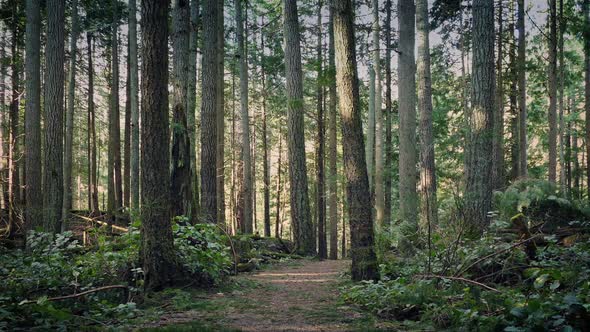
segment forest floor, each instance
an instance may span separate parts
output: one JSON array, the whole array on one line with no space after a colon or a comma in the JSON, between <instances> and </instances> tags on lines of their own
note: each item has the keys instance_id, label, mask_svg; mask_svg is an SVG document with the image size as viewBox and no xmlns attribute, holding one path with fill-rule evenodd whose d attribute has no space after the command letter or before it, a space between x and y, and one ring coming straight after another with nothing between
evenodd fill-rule
<instances>
[{"instance_id":1,"label":"forest floor","mask_svg":"<svg viewBox=\"0 0 590 332\"><path fill-rule=\"evenodd\" d=\"M340 331L397 330L391 323L380 322L369 314L363 313L344 303L340 300L338 288L347 282L348 278L344 275L349 269L350 260L332 260L320 261L307 259L286 264L272 265L262 271L240 274L232 279L233 286L225 292L223 289L205 294L194 294L194 301L199 304L187 310L168 313L146 327L162 330L174 331L205 330L204 326L211 330L246 331Z\"/></svg>"}]
</instances>

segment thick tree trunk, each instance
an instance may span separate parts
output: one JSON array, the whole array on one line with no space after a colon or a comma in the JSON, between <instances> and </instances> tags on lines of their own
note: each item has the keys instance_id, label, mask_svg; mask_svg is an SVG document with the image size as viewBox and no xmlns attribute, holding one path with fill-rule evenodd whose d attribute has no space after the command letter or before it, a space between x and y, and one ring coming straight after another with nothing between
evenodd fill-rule
<instances>
[{"instance_id":1,"label":"thick tree trunk","mask_svg":"<svg viewBox=\"0 0 590 332\"><path fill-rule=\"evenodd\" d=\"M136 0L129 0L129 83L131 122L131 144L130 167L130 207L138 211L140 201L139 197L140 179L140 147L139 118L138 79L138 56L137 33L137 22L136 13L137 11Z\"/></svg>"},{"instance_id":2,"label":"thick tree trunk","mask_svg":"<svg viewBox=\"0 0 590 332\"><path fill-rule=\"evenodd\" d=\"M144 286L146 290L158 290L170 284L175 275L176 269L176 263L170 217L169 166L168 77L168 3L156 0L142 0L142 81L141 138L142 142L141 157L142 172L141 179L141 218L142 222L141 237L141 257L145 279Z\"/></svg>"},{"instance_id":3,"label":"thick tree trunk","mask_svg":"<svg viewBox=\"0 0 590 332\"><path fill-rule=\"evenodd\" d=\"M303 81L300 45L300 34L296 0L284 0L284 22L285 54L286 86L288 103L287 107L288 121L288 144L291 214L291 219L297 248L300 253L312 256L316 254L316 243L313 237L313 224L311 220L308 190L307 170L305 152L304 117Z\"/></svg>"},{"instance_id":4,"label":"thick tree trunk","mask_svg":"<svg viewBox=\"0 0 590 332\"><path fill-rule=\"evenodd\" d=\"M549 21L550 29L548 45L549 51L548 83L549 105L548 116L549 128L548 139L549 143L548 172L548 180L553 183L556 183L557 157L557 84L557 19L556 0L549 0Z\"/></svg>"},{"instance_id":5,"label":"thick tree trunk","mask_svg":"<svg viewBox=\"0 0 590 332\"><path fill-rule=\"evenodd\" d=\"M33 230L43 226L43 197L41 189L42 183L41 156L41 116L40 91L41 87L40 58L40 37L41 25L40 0L27 0L26 11L27 16L26 25L26 94L25 125L25 152L26 164L25 168L26 180L26 198L25 221L25 231ZM0 110L3 114L4 93L0 90L0 95L2 96ZM0 58L4 58L2 53ZM1 81L0 85L4 85Z\"/></svg>"},{"instance_id":6,"label":"thick tree trunk","mask_svg":"<svg viewBox=\"0 0 590 332\"><path fill-rule=\"evenodd\" d=\"M430 28L428 13L428 4L427 0L416 0L416 7L417 14L416 19L416 25L418 33L418 58L417 62L418 98L418 108L420 116L419 124L420 150L420 192L421 228L430 234L432 226L438 224L437 189L437 184L435 162L433 128L433 117L431 71L430 50L429 36Z\"/></svg>"},{"instance_id":7,"label":"thick tree trunk","mask_svg":"<svg viewBox=\"0 0 590 332\"><path fill-rule=\"evenodd\" d=\"M333 10L330 5L329 14L330 12L329 31L329 66L327 74L327 80L329 83L328 129L328 168L329 172L328 181L328 192L329 222L329 258L334 260L338 258L338 187L337 183L338 179L337 162L337 104L335 66L334 34L333 23Z\"/></svg>"},{"instance_id":8,"label":"thick tree trunk","mask_svg":"<svg viewBox=\"0 0 590 332\"><path fill-rule=\"evenodd\" d=\"M202 81L201 130L201 212L200 222L215 223L217 219L217 165L216 160L217 152L217 138L218 134L217 125L217 95L221 93L218 89L219 62L218 59L218 43L221 43L218 37L219 24L220 26L218 11L220 10L218 1L212 0L205 0L203 3L203 60Z\"/></svg>"},{"instance_id":9,"label":"thick tree trunk","mask_svg":"<svg viewBox=\"0 0 590 332\"><path fill-rule=\"evenodd\" d=\"M241 0L235 0L236 16L237 52L240 87L240 97L239 134L239 144L241 168L242 185L239 197L242 202L239 202L243 209L241 223L243 226L243 233L248 234L253 234L253 223L252 216L253 212L252 199L252 167L250 137L248 87L249 80L247 60L247 46L245 42L244 24L246 23L243 17L243 6L245 2Z\"/></svg>"},{"instance_id":10,"label":"thick tree trunk","mask_svg":"<svg viewBox=\"0 0 590 332\"><path fill-rule=\"evenodd\" d=\"M351 250L352 262L351 275L353 280L378 279L377 261L374 249L374 240L371 201L369 193L368 176L366 172L366 164L363 152L364 148L360 112L360 105L358 81L356 63L357 62L354 37L352 4L350 0L332 2L334 14L335 56L337 84L339 100L339 106L342 122L344 167L347 181L346 190L347 207L351 230Z\"/></svg>"},{"instance_id":11,"label":"thick tree trunk","mask_svg":"<svg viewBox=\"0 0 590 332\"><path fill-rule=\"evenodd\" d=\"M468 227L474 232L481 232L488 223L487 214L491 209L492 189L491 175L492 169L492 161L491 156L492 148L493 115L496 110L495 103L494 35L494 9L492 0L473 0L473 55L472 64L473 68L472 79L472 104L470 122L471 131L467 173L467 180L465 192L465 216Z\"/></svg>"},{"instance_id":12,"label":"thick tree trunk","mask_svg":"<svg viewBox=\"0 0 590 332\"><path fill-rule=\"evenodd\" d=\"M526 58L525 54L526 50L526 36L524 19L525 11L525 0L518 0L517 22L518 38L517 64L518 74L518 93L519 121L519 146L518 150L519 154L519 177L524 178L528 176L527 155L527 110L526 101L527 97L526 86Z\"/></svg>"},{"instance_id":13,"label":"thick tree trunk","mask_svg":"<svg viewBox=\"0 0 590 332\"><path fill-rule=\"evenodd\" d=\"M399 186L400 207L399 216L403 223L402 232L406 235L415 233L417 229L418 213L418 199L416 189L417 174L416 169L417 158L416 147L416 94L415 72L416 73L414 52L415 38L415 9L413 0L400 0L398 4L399 20L399 56L398 75L399 85L398 89L399 99Z\"/></svg>"},{"instance_id":14,"label":"thick tree trunk","mask_svg":"<svg viewBox=\"0 0 590 332\"><path fill-rule=\"evenodd\" d=\"M44 103L45 114L44 118L45 138L44 168L43 181L43 191L50 194L44 196L44 230L56 233L61 230L63 194L63 135L64 97L64 81L65 75L64 71L65 53L64 48L65 0L47 0L47 40L45 54L46 63Z\"/></svg>"},{"instance_id":15,"label":"thick tree trunk","mask_svg":"<svg viewBox=\"0 0 590 332\"><path fill-rule=\"evenodd\" d=\"M173 107L171 173L170 191L171 195L171 210L172 216L186 216L192 224L194 215L193 206L191 171L191 159L190 152L191 148L188 128L187 117L189 69L189 48L190 26L190 7L189 0L173 0L173 30L172 34L173 54L173 65L174 69L172 78L173 88Z\"/></svg>"},{"instance_id":16,"label":"thick tree trunk","mask_svg":"<svg viewBox=\"0 0 590 332\"><path fill-rule=\"evenodd\" d=\"M76 72L77 54L78 25L78 0L73 0L72 5L72 26L70 36L70 59L68 75L68 100L66 113L65 132L64 158L63 179L63 188L64 194L62 206L62 231L65 230L69 215L72 208L72 171L73 151L75 99Z\"/></svg>"},{"instance_id":17,"label":"thick tree trunk","mask_svg":"<svg viewBox=\"0 0 590 332\"><path fill-rule=\"evenodd\" d=\"M97 167L98 169L97 160L97 141L95 119L94 90L94 80L93 57L93 37L91 32L87 33L88 57L88 129L90 137L90 156L89 160L90 166L89 184L91 200L91 215L95 216L99 214L98 184Z\"/></svg>"}]
</instances>

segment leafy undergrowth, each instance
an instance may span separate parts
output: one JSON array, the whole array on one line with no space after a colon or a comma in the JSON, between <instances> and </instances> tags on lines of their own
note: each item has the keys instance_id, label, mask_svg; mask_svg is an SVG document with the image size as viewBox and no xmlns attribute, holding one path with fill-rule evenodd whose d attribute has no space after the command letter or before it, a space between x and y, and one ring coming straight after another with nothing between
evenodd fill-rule
<instances>
[{"instance_id":1,"label":"leafy undergrowth","mask_svg":"<svg viewBox=\"0 0 590 332\"><path fill-rule=\"evenodd\" d=\"M139 263L140 236L137 223L130 228L129 232L117 237L107 236L103 230L97 230L98 245L83 248L68 231L54 236L46 233L29 233L28 240L29 250L9 250L0 246L0 314L0 330L27 330L34 327L44 329L76 329L80 327L101 329L107 327L121 327L157 317L165 309L145 298L143 291L143 273ZM222 284L231 270L232 260L227 238L213 225L200 224L193 226L176 223L173 228L179 262L198 278L201 287L206 279L208 287ZM60 297L83 293L89 291L87 295L65 298Z\"/></svg>"},{"instance_id":2,"label":"leafy undergrowth","mask_svg":"<svg viewBox=\"0 0 590 332\"><path fill-rule=\"evenodd\" d=\"M405 258L393 248L382 252L381 281L360 283L342 288L344 300L370 311L382 318L405 322L407 327L431 330L477 331L590 331L590 241L587 234L590 225L582 208L556 195L555 190L543 182L519 183L497 196L499 211L495 213L495 221L479 239L468 239L462 234L460 222L450 223L434 232L430 251L425 244L410 258Z\"/></svg>"}]
</instances>

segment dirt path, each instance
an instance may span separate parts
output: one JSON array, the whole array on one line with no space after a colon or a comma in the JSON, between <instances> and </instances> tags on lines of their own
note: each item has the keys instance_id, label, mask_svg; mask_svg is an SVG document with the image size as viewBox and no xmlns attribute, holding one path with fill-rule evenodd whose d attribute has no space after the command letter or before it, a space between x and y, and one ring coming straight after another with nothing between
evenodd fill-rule
<instances>
[{"instance_id":1,"label":"dirt path","mask_svg":"<svg viewBox=\"0 0 590 332\"><path fill-rule=\"evenodd\" d=\"M356 331L379 330L373 318L366 315L343 303L339 299L338 288L344 280L341 275L348 270L350 262L341 260L335 261L321 261L303 260L295 264L274 266L266 270L240 275L234 278L234 282L239 286L226 293L220 292L197 300L203 301L198 310L194 310L167 317L168 322L178 323L198 320L226 328L245 331Z\"/></svg>"}]
</instances>

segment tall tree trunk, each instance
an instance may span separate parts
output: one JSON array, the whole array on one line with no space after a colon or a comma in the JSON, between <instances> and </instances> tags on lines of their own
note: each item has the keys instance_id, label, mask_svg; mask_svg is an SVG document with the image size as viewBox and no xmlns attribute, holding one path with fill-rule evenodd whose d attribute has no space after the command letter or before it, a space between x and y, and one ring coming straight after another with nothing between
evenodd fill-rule
<instances>
[{"instance_id":1,"label":"tall tree trunk","mask_svg":"<svg viewBox=\"0 0 590 332\"><path fill-rule=\"evenodd\" d=\"M204 0L203 5L203 63L202 78L201 143L201 222L211 223L215 223L217 219L217 165L216 160L217 152L217 138L218 134L217 125L217 95L221 93L218 89L219 62L218 59L218 43L221 43L218 37L218 32L220 25L218 11L220 10L218 1L212 0Z\"/></svg>"},{"instance_id":2,"label":"tall tree trunk","mask_svg":"<svg viewBox=\"0 0 590 332\"><path fill-rule=\"evenodd\" d=\"M130 209L130 191L131 165L130 160L131 156L131 115L130 96L131 92L130 85L130 71L131 73L129 57L130 52L128 47L127 57L126 80L126 87L125 92L126 96L125 101L124 127L123 162L123 206Z\"/></svg>"},{"instance_id":3,"label":"tall tree trunk","mask_svg":"<svg viewBox=\"0 0 590 332\"><path fill-rule=\"evenodd\" d=\"M330 5L329 12L330 17L329 26L329 67L327 72L329 85L328 126L328 171L329 169L328 184L329 228L329 258L334 260L338 258L338 187L337 183L338 179L337 162L337 104L335 66L334 34L333 21L333 9Z\"/></svg>"},{"instance_id":4,"label":"tall tree trunk","mask_svg":"<svg viewBox=\"0 0 590 332\"><path fill-rule=\"evenodd\" d=\"M420 116L419 124L420 150L420 178L421 228L430 234L432 226L438 224L437 201L437 186L435 162L433 128L433 119L432 94L430 48L429 37L430 27L428 15L428 4L427 0L416 0L416 7L417 14L416 19L416 25L418 32L418 58L417 62L418 94L418 108Z\"/></svg>"},{"instance_id":5,"label":"tall tree trunk","mask_svg":"<svg viewBox=\"0 0 590 332\"><path fill-rule=\"evenodd\" d=\"M135 210L139 209L140 167L140 150L139 105L138 92L139 88L138 79L138 56L137 33L137 22L136 13L137 11L136 0L129 0L129 61L129 85L131 121L131 144L130 167L130 206Z\"/></svg>"},{"instance_id":6,"label":"tall tree trunk","mask_svg":"<svg viewBox=\"0 0 590 332\"><path fill-rule=\"evenodd\" d=\"M171 283L176 273L176 262L170 216L169 165L168 77L168 3L157 0L142 0L142 16L142 105L141 116L142 120L141 135L142 144L141 155L142 172L141 177L141 218L142 222L141 237L141 259L143 263L144 279L144 287L148 290L158 290Z\"/></svg>"},{"instance_id":7,"label":"tall tree trunk","mask_svg":"<svg viewBox=\"0 0 590 332\"><path fill-rule=\"evenodd\" d=\"M26 164L25 168L26 178L26 198L25 221L25 231L34 230L43 226L43 197L41 189L42 183L41 158L41 126L40 91L41 87L40 70L40 37L41 25L40 0L27 0L26 11L27 16L26 25L26 94L25 125L25 152ZM0 94L2 95L0 108L3 108L4 98L3 90ZM4 109L0 109L0 112L4 113ZM0 58L4 58L1 54ZM4 85L1 81L0 85Z\"/></svg>"},{"instance_id":8,"label":"tall tree trunk","mask_svg":"<svg viewBox=\"0 0 590 332\"><path fill-rule=\"evenodd\" d=\"M491 208L492 190L491 176L492 168L492 161L489 157L492 152L493 115L496 110L495 103L494 35L494 9L492 0L473 0L473 51L472 66L473 70L472 77L472 104L470 122L471 131L467 173L467 180L465 192L465 216L467 224L475 232L481 232L488 222L487 215Z\"/></svg>"},{"instance_id":9,"label":"tall tree trunk","mask_svg":"<svg viewBox=\"0 0 590 332\"><path fill-rule=\"evenodd\" d=\"M584 55L585 77L585 97L584 101L585 123L585 132L586 142L590 142L590 0L584 0L583 4L584 20ZM586 149L587 165L590 165L590 144L586 144ZM589 197L590 195L590 170L587 170L588 181ZM582 196L580 187L578 183L579 192L579 196Z\"/></svg>"},{"instance_id":10,"label":"tall tree trunk","mask_svg":"<svg viewBox=\"0 0 590 332\"><path fill-rule=\"evenodd\" d=\"M191 175L193 198L192 210L195 217L199 215L198 206L199 199L198 198L199 191L198 182L197 162L196 127L196 122L197 70L198 48L198 25L200 0L190 0L190 20L189 53L189 63L188 94L187 117L188 131L190 147Z\"/></svg>"},{"instance_id":11,"label":"tall tree trunk","mask_svg":"<svg viewBox=\"0 0 590 332\"><path fill-rule=\"evenodd\" d=\"M392 58L391 30L392 0L386 0L385 5L386 16L385 29L385 45L386 49L385 62L385 111L384 115L385 129L385 160L384 167L385 171L384 176L384 214L383 218L384 222L384 228L386 231L390 231L392 204L391 200L392 182L393 153L392 132L392 121L393 117L392 94L391 58Z\"/></svg>"},{"instance_id":12,"label":"tall tree trunk","mask_svg":"<svg viewBox=\"0 0 590 332\"><path fill-rule=\"evenodd\" d=\"M12 8L12 23L11 60L11 83L12 93L9 114L9 120L10 126L8 166L9 172L9 226L10 238L15 234L17 226L17 221L21 207L20 192L20 149L19 122L20 86L20 52L18 46L19 40L21 36L21 32L17 23L19 11L19 1L13 1Z\"/></svg>"},{"instance_id":13,"label":"tall tree trunk","mask_svg":"<svg viewBox=\"0 0 590 332\"><path fill-rule=\"evenodd\" d=\"M242 217L243 233L248 234L253 234L253 223L252 216L253 212L252 201L252 171L251 150L250 137L248 89L248 80L249 80L247 60L247 46L245 42L244 25L246 23L243 17L243 5L245 2L241 0L235 0L236 15L237 53L237 57L239 61L240 98L239 133L239 144L241 168L242 174L238 175L243 177L241 191L239 194L240 204L243 208Z\"/></svg>"},{"instance_id":14,"label":"tall tree trunk","mask_svg":"<svg viewBox=\"0 0 590 332\"><path fill-rule=\"evenodd\" d=\"M511 43L509 54L510 82L509 101L510 112L512 116L510 125L511 129L511 167L510 180L513 181L517 179L520 175L520 155L519 151L520 145L520 134L519 129L520 113L518 103L519 94L518 89L518 77L519 71L516 56L516 42L514 36L514 26L511 22L509 26L509 39Z\"/></svg>"},{"instance_id":15,"label":"tall tree trunk","mask_svg":"<svg viewBox=\"0 0 590 332\"><path fill-rule=\"evenodd\" d=\"M374 186L373 182L374 178L374 170L375 151L374 147L375 143L375 71L374 65L370 65L368 71L369 69L369 98L368 105L368 120L366 132L366 145L365 152L366 156L368 177L369 181L369 185L371 196L374 194Z\"/></svg>"},{"instance_id":16,"label":"tall tree trunk","mask_svg":"<svg viewBox=\"0 0 590 332\"><path fill-rule=\"evenodd\" d=\"M281 180L282 152L282 132L280 127L279 129L279 144L278 149L277 172L277 185L276 183L277 190L276 203L275 207L276 211L275 220L275 238L281 238L280 226L281 222L281 216L280 212L281 202L282 184Z\"/></svg>"},{"instance_id":17,"label":"tall tree trunk","mask_svg":"<svg viewBox=\"0 0 590 332\"><path fill-rule=\"evenodd\" d=\"M94 90L94 80L93 57L93 36L91 32L87 32L88 58L88 129L90 136L90 157L89 161L90 165L90 182L91 210L91 215L95 216L99 214L98 181L97 170L98 167L97 162L97 141L95 119Z\"/></svg>"},{"instance_id":18,"label":"tall tree trunk","mask_svg":"<svg viewBox=\"0 0 590 332\"><path fill-rule=\"evenodd\" d=\"M313 237L313 224L311 219L308 190L307 170L305 152L304 117L303 81L300 45L300 34L296 0L284 0L284 22L285 54L286 86L288 103L287 107L288 121L288 145L291 211L291 219L295 237L295 244L300 253L312 256L316 254L316 243Z\"/></svg>"},{"instance_id":19,"label":"tall tree trunk","mask_svg":"<svg viewBox=\"0 0 590 332\"><path fill-rule=\"evenodd\" d=\"M339 107L342 121L343 145L343 155L347 182L346 189L347 206L351 230L351 250L352 262L351 275L353 280L378 279L378 273L377 262L374 247L372 212L365 158L363 153L364 148L360 112L360 105L354 34L352 4L350 0L332 2L334 14L335 58L336 66L336 76L338 84Z\"/></svg>"},{"instance_id":20,"label":"tall tree trunk","mask_svg":"<svg viewBox=\"0 0 590 332\"><path fill-rule=\"evenodd\" d=\"M549 151L548 180L553 183L556 183L557 155L557 108L556 110L557 101L557 20L556 0L549 0L549 20L550 29L548 45L549 51L548 83L549 105L548 115L549 127L548 139L549 141Z\"/></svg>"},{"instance_id":21,"label":"tall tree trunk","mask_svg":"<svg viewBox=\"0 0 590 332\"><path fill-rule=\"evenodd\" d=\"M56 233L61 230L63 194L63 146L64 82L65 75L64 71L65 53L64 48L65 0L47 0L47 38L45 54L46 64L44 102L45 115L44 119L45 131L45 145L43 183L43 191L50 194L44 196L44 230Z\"/></svg>"},{"instance_id":22,"label":"tall tree trunk","mask_svg":"<svg viewBox=\"0 0 590 332\"><path fill-rule=\"evenodd\" d=\"M416 98L415 93L416 89L415 74L416 73L414 52L415 38L415 8L413 0L400 0L398 4L399 22L399 56L398 75L399 85L398 89L399 99L399 186L400 207L399 216L403 223L402 232L406 235L413 234L417 230L418 212L418 201L416 189L416 165L417 161L416 144Z\"/></svg>"},{"instance_id":23,"label":"tall tree trunk","mask_svg":"<svg viewBox=\"0 0 590 332\"><path fill-rule=\"evenodd\" d=\"M571 135L571 121L568 120L566 125L565 132L565 154L566 176L566 197L571 200L572 198L572 158ZM571 114L572 110L571 96L568 96L567 107L565 116L567 117Z\"/></svg>"},{"instance_id":24,"label":"tall tree trunk","mask_svg":"<svg viewBox=\"0 0 590 332\"><path fill-rule=\"evenodd\" d=\"M318 129L316 157L317 175L316 207L318 216L318 230L317 234L318 238L318 254L320 259L326 259L328 255L327 248L326 226L325 179L325 128L323 82L323 63L322 50L323 46L322 41L322 0L318 0L317 15L318 36L317 43L317 84L316 88L317 116L317 123Z\"/></svg>"},{"instance_id":25,"label":"tall tree trunk","mask_svg":"<svg viewBox=\"0 0 590 332\"><path fill-rule=\"evenodd\" d=\"M519 119L519 146L518 150L519 154L519 177L524 178L528 176L527 155L527 110L526 101L527 97L526 86L526 59L525 55L526 49L526 36L524 19L525 11L525 0L518 0L517 24L518 36L517 66L518 74L518 97Z\"/></svg>"},{"instance_id":26,"label":"tall tree trunk","mask_svg":"<svg viewBox=\"0 0 590 332\"><path fill-rule=\"evenodd\" d=\"M117 211L121 208L122 204L121 148L120 131L119 90L119 77L118 34L118 23L117 0L112 0L111 5L113 9L113 14L111 26L111 84L110 101L108 122L109 124L108 165L109 175L108 212L112 219Z\"/></svg>"},{"instance_id":27,"label":"tall tree trunk","mask_svg":"<svg viewBox=\"0 0 590 332\"><path fill-rule=\"evenodd\" d=\"M500 189L504 187L504 103L503 78L503 59L504 55L503 50L503 22L504 20L503 1L500 1L498 8L498 35L497 40L498 50L496 67L497 77L496 102L497 110L494 114L493 121L494 130L493 131L492 153L493 157L492 176L493 181L492 186L493 189Z\"/></svg>"},{"instance_id":28,"label":"tall tree trunk","mask_svg":"<svg viewBox=\"0 0 590 332\"><path fill-rule=\"evenodd\" d=\"M7 84L6 81L8 77L7 70L7 64L5 60L0 63L0 181L2 193L1 194L1 205L3 209L8 209L9 205L8 194L8 167L7 163L8 143L7 141L8 133L6 113L6 97L8 89L6 89ZM0 42L0 58L4 59L6 55L6 38L9 30L3 26ZM0 216L5 217L2 210ZM5 22L0 22L1 24Z\"/></svg>"},{"instance_id":29,"label":"tall tree trunk","mask_svg":"<svg viewBox=\"0 0 590 332\"><path fill-rule=\"evenodd\" d=\"M375 104L374 106L375 112L375 198L376 223L381 227L386 226L385 219L385 202L383 182L384 172L384 146L383 137L384 127L382 111L381 61L380 56L380 36L379 7L378 0L372 0L373 24L372 40L373 44L373 59L375 70Z\"/></svg>"},{"instance_id":30,"label":"tall tree trunk","mask_svg":"<svg viewBox=\"0 0 590 332\"><path fill-rule=\"evenodd\" d=\"M186 216L192 224L193 218L193 199L192 194L190 142L187 119L189 68L190 7L189 0L173 0L173 25L172 37L173 49L173 65L174 69L172 78L173 86L173 105L171 179L170 189L171 197L171 212L173 216Z\"/></svg>"},{"instance_id":31,"label":"tall tree trunk","mask_svg":"<svg viewBox=\"0 0 590 332\"><path fill-rule=\"evenodd\" d=\"M62 231L65 229L72 206L72 172L73 150L75 99L76 72L77 54L78 25L78 0L73 0L71 9L72 13L72 26L70 36L70 59L68 75L68 100L66 113L65 132L64 160L63 177L64 196L62 206Z\"/></svg>"},{"instance_id":32,"label":"tall tree trunk","mask_svg":"<svg viewBox=\"0 0 590 332\"><path fill-rule=\"evenodd\" d=\"M218 72L216 77L217 81L217 93L216 97L217 113L216 121L217 133L216 159L217 201L217 223L225 227L225 202L224 179L225 175L224 162L224 142L225 138L224 119L224 48L224 7L222 2L217 12L218 18L217 40L218 39L217 48L218 64L217 68Z\"/></svg>"},{"instance_id":33,"label":"tall tree trunk","mask_svg":"<svg viewBox=\"0 0 590 332\"><path fill-rule=\"evenodd\" d=\"M271 230L270 211L270 179L269 158L269 154L267 124L267 89L265 59L265 45L264 32L261 30L261 57L260 61L261 67L262 93L262 134L263 156L263 163L264 203L264 235L268 237L272 236ZM262 17L262 27L265 24L264 17Z\"/></svg>"},{"instance_id":34,"label":"tall tree trunk","mask_svg":"<svg viewBox=\"0 0 590 332\"><path fill-rule=\"evenodd\" d=\"M559 180L560 190L562 194L566 194L566 183L565 160L565 142L564 131L565 133L564 110L564 73L565 69L564 64L564 35L566 26L566 22L564 20L564 13L563 0L559 0L559 38L558 43L559 53L558 86L558 115L559 125L558 129L559 149Z\"/></svg>"}]
</instances>

